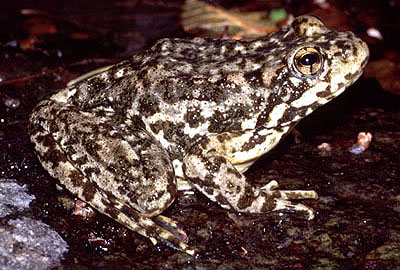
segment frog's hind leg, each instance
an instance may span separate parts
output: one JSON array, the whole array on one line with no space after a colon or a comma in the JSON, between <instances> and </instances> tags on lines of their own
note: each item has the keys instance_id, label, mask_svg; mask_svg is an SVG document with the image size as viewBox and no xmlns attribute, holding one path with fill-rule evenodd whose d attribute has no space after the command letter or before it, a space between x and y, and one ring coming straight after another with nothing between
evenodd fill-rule
<instances>
[{"instance_id":1,"label":"frog's hind leg","mask_svg":"<svg viewBox=\"0 0 400 270\"><path fill-rule=\"evenodd\" d=\"M165 150L135 122L114 115L110 112L83 112L73 106L63 103L50 100L46 100L39 104L32 113L30 119L30 134L39 158L42 164L54 178L58 179L67 189L81 199L87 202L96 209L129 228L150 239L154 245L160 240L170 246L193 255L194 251L186 246L187 238L183 231L178 229L176 223L168 218L157 216L174 201L176 190L176 182L173 167Z\"/></svg>"},{"instance_id":2,"label":"frog's hind leg","mask_svg":"<svg viewBox=\"0 0 400 270\"><path fill-rule=\"evenodd\" d=\"M257 155L257 153L250 153L254 149L258 146L256 145L249 149L250 142L260 138L256 131L251 130L246 133L240 134L232 134L228 133L216 134L212 134L196 144L190 150L184 160L183 170L189 181L208 198L216 202L222 207L235 210L239 212L260 213L282 210L297 211L305 211L310 219L314 218L314 213L312 209L302 204L295 202L291 202L291 200L306 199L318 199L317 192L310 190L279 190L277 182L273 181L261 188L253 187L242 173L235 167L234 163L240 164L238 160L235 156L239 153L243 156L248 153L249 159ZM239 149L246 149L246 151L240 153ZM268 145L268 141L264 144Z\"/></svg>"}]
</instances>

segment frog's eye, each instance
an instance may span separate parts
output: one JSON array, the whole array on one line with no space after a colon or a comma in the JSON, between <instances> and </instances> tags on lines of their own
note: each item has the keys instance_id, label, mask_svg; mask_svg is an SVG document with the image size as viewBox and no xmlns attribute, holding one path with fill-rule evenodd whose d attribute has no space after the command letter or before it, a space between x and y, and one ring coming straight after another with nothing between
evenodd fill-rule
<instances>
[{"instance_id":1,"label":"frog's eye","mask_svg":"<svg viewBox=\"0 0 400 270\"><path fill-rule=\"evenodd\" d=\"M300 48L295 54L294 57L294 66L297 71L303 75L313 75L317 73L321 70L322 66L322 63L323 59L321 54L316 48L310 47Z\"/></svg>"}]
</instances>

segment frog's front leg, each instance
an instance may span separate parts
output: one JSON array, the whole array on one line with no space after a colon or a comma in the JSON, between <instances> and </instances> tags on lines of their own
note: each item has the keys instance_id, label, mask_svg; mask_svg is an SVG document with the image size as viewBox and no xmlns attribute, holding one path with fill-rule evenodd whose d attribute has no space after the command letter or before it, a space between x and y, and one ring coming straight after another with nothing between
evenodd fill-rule
<instances>
[{"instance_id":1,"label":"frog's front leg","mask_svg":"<svg viewBox=\"0 0 400 270\"><path fill-rule=\"evenodd\" d=\"M216 202L223 207L229 209L233 209L240 212L259 213L281 210L302 211L306 211L310 220L314 217L314 213L312 209L302 204L293 202L290 200L301 199L318 199L317 192L310 190L279 190L277 181L272 181L263 187L258 189L251 186L242 172L245 171L248 165L242 165L247 163L252 164L259 156L268 151L277 143L275 139L268 140L274 136L264 136L264 142L250 144L250 140L257 141L253 138L257 138L269 132L266 130L258 131L252 130L244 133L235 134L231 133L213 134L208 136L192 147L184 160L183 170L186 176L192 184L210 199Z\"/></svg>"},{"instance_id":2,"label":"frog's front leg","mask_svg":"<svg viewBox=\"0 0 400 270\"><path fill-rule=\"evenodd\" d=\"M58 179L67 189L99 211L124 225L148 238L156 245L158 239L173 247L193 255L193 250L186 246L187 239L186 234L177 227L175 222L159 214L173 202L176 192L176 183L173 166L166 151L142 128L140 120L135 121L124 118L112 112L99 108L88 111L81 111L77 107L61 102L47 100L40 103L31 114L30 123L31 138L42 164L52 176Z\"/></svg>"}]
</instances>

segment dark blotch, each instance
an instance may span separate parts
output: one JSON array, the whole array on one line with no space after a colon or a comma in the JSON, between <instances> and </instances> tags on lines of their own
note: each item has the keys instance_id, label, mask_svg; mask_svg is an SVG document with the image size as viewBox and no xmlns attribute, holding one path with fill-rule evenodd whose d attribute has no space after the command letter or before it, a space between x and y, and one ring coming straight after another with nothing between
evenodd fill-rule
<instances>
[{"instance_id":1,"label":"dark blotch","mask_svg":"<svg viewBox=\"0 0 400 270\"><path fill-rule=\"evenodd\" d=\"M244 76L244 77L249 84L251 86L254 88L262 87L264 84L263 85L262 73L261 69L257 69L257 70L251 72L247 72Z\"/></svg>"},{"instance_id":2,"label":"dark blotch","mask_svg":"<svg viewBox=\"0 0 400 270\"><path fill-rule=\"evenodd\" d=\"M97 190L95 185L90 181L86 181L83 186L82 188L83 190L82 194L85 201L91 201L94 197L95 194Z\"/></svg>"},{"instance_id":3,"label":"dark blotch","mask_svg":"<svg viewBox=\"0 0 400 270\"><path fill-rule=\"evenodd\" d=\"M246 185L245 188L245 190L243 194L240 198L237 205L239 209L244 209L248 207L253 203L256 198L256 196L255 196L252 188L250 185Z\"/></svg>"},{"instance_id":4,"label":"dark blotch","mask_svg":"<svg viewBox=\"0 0 400 270\"><path fill-rule=\"evenodd\" d=\"M255 137L254 135L242 146L241 151L248 151L252 149L257 145L259 145L263 143L266 139L266 136L256 135Z\"/></svg>"},{"instance_id":5,"label":"dark blotch","mask_svg":"<svg viewBox=\"0 0 400 270\"><path fill-rule=\"evenodd\" d=\"M80 187L82 182L83 182L83 176L81 172L77 170L73 170L75 171L71 171L68 175L68 177L74 187Z\"/></svg>"},{"instance_id":6,"label":"dark blotch","mask_svg":"<svg viewBox=\"0 0 400 270\"><path fill-rule=\"evenodd\" d=\"M331 89L331 88L328 84L328 87L323 91L316 93L316 96L320 98L324 98L328 97L332 94Z\"/></svg>"},{"instance_id":7,"label":"dark blotch","mask_svg":"<svg viewBox=\"0 0 400 270\"><path fill-rule=\"evenodd\" d=\"M160 111L159 104L158 100L153 96L151 95L146 95L142 97L139 102L139 110L143 115L150 116Z\"/></svg>"},{"instance_id":8,"label":"dark blotch","mask_svg":"<svg viewBox=\"0 0 400 270\"><path fill-rule=\"evenodd\" d=\"M95 167L88 167L84 169L84 173L87 177L91 177L92 175L96 175L95 176L100 174L100 169Z\"/></svg>"},{"instance_id":9,"label":"dark blotch","mask_svg":"<svg viewBox=\"0 0 400 270\"><path fill-rule=\"evenodd\" d=\"M196 128L200 125L198 124L205 122L204 117L202 117L200 112L201 110L200 108L194 107L190 107L186 109L188 110L184 116L185 123L186 122L187 122L191 128Z\"/></svg>"}]
</instances>

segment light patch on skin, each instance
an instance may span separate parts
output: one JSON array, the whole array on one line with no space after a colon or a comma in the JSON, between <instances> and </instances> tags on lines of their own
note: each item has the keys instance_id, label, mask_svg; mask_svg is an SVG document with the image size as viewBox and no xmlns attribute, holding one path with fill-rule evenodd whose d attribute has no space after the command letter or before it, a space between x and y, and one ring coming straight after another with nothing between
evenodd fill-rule
<instances>
[{"instance_id":1,"label":"light patch on skin","mask_svg":"<svg viewBox=\"0 0 400 270\"><path fill-rule=\"evenodd\" d=\"M286 103L290 100L291 96L291 94L289 90L288 92L287 90L286 95L281 94L279 95L281 98L282 102Z\"/></svg>"},{"instance_id":2,"label":"light patch on skin","mask_svg":"<svg viewBox=\"0 0 400 270\"><path fill-rule=\"evenodd\" d=\"M228 75L227 77L227 81L231 82L237 85L247 85L247 81L244 77L244 73L243 72L239 72L237 73L233 73Z\"/></svg>"},{"instance_id":3,"label":"light patch on skin","mask_svg":"<svg viewBox=\"0 0 400 270\"><path fill-rule=\"evenodd\" d=\"M258 48L263 46L264 45L263 42L259 41L255 41L257 42L253 42L251 48L253 50L259 49Z\"/></svg>"},{"instance_id":4,"label":"light patch on skin","mask_svg":"<svg viewBox=\"0 0 400 270\"><path fill-rule=\"evenodd\" d=\"M161 130L156 134L153 133L150 128L147 128L148 131L152 133L149 134L154 134L154 136L161 144L164 148L168 148L171 144L166 138L165 140L164 132L165 131Z\"/></svg>"},{"instance_id":5,"label":"light patch on skin","mask_svg":"<svg viewBox=\"0 0 400 270\"><path fill-rule=\"evenodd\" d=\"M214 83L221 79L223 77L219 74L215 74L208 78L208 80L210 83Z\"/></svg>"},{"instance_id":6,"label":"light patch on skin","mask_svg":"<svg viewBox=\"0 0 400 270\"><path fill-rule=\"evenodd\" d=\"M262 65L259 63L255 63L251 61L246 61L246 65L245 69L248 70L255 70L259 69Z\"/></svg>"},{"instance_id":7,"label":"light patch on skin","mask_svg":"<svg viewBox=\"0 0 400 270\"><path fill-rule=\"evenodd\" d=\"M213 116L214 112L211 108L207 108L207 109L201 111L201 116L205 118L209 118ZM215 102L213 102L213 103L215 107Z\"/></svg>"},{"instance_id":8,"label":"light patch on skin","mask_svg":"<svg viewBox=\"0 0 400 270\"><path fill-rule=\"evenodd\" d=\"M295 100L290 105L296 108L305 107L310 105L316 101L319 101L324 99L322 98L318 98L316 97L318 92L321 92L325 90L330 84L323 82L319 82L319 83L307 91L302 94L301 97Z\"/></svg>"},{"instance_id":9,"label":"light patch on skin","mask_svg":"<svg viewBox=\"0 0 400 270\"><path fill-rule=\"evenodd\" d=\"M185 122L184 133L187 135L191 138L192 138L196 135L203 135L206 130L207 130L209 126L208 122L204 122L201 126L195 128L191 128L189 124Z\"/></svg>"},{"instance_id":10,"label":"light patch on skin","mask_svg":"<svg viewBox=\"0 0 400 270\"><path fill-rule=\"evenodd\" d=\"M275 70L269 69L267 69L263 71L262 76L262 80L264 85L270 85L272 80L276 74L275 75ZM270 91L266 90L264 93L266 99L270 95Z\"/></svg>"},{"instance_id":11,"label":"light patch on skin","mask_svg":"<svg viewBox=\"0 0 400 270\"><path fill-rule=\"evenodd\" d=\"M257 135L262 136L264 136L270 133L270 130L268 129L262 129L258 131Z\"/></svg>"},{"instance_id":12,"label":"light patch on skin","mask_svg":"<svg viewBox=\"0 0 400 270\"><path fill-rule=\"evenodd\" d=\"M220 50L220 54L222 54L223 55L226 51L226 46L221 46Z\"/></svg>"},{"instance_id":13,"label":"light patch on skin","mask_svg":"<svg viewBox=\"0 0 400 270\"><path fill-rule=\"evenodd\" d=\"M155 122L160 121L167 122L165 121L178 122L182 122L183 120L183 113L179 112L181 111L176 111L176 114L172 117L162 110L161 111L154 114L148 117L149 121L147 122L152 123L157 123ZM160 108L163 108L163 106L160 106Z\"/></svg>"},{"instance_id":14,"label":"light patch on skin","mask_svg":"<svg viewBox=\"0 0 400 270\"><path fill-rule=\"evenodd\" d=\"M123 68L119 70L114 74L115 79L116 78L120 78L123 77L125 73L125 69Z\"/></svg>"},{"instance_id":15,"label":"light patch on skin","mask_svg":"<svg viewBox=\"0 0 400 270\"><path fill-rule=\"evenodd\" d=\"M290 80L292 84L296 87L302 83L303 81L296 77L292 77L288 80Z\"/></svg>"},{"instance_id":16,"label":"light patch on skin","mask_svg":"<svg viewBox=\"0 0 400 270\"><path fill-rule=\"evenodd\" d=\"M233 164L233 165L238 172L243 173L247 171L257 160L258 158L251 160L238 164Z\"/></svg>"},{"instance_id":17,"label":"light patch on skin","mask_svg":"<svg viewBox=\"0 0 400 270\"><path fill-rule=\"evenodd\" d=\"M281 103L281 104L275 106L269 115L269 120L267 123L266 127L268 128L272 128L277 126L278 125L278 121L282 118L283 115L286 111L289 106L289 105L285 103Z\"/></svg>"},{"instance_id":18,"label":"light patch on skin","mask_svg":"<svg viewBox=\"0 0 400 270\"><path fill-rule=\"evenodd\" d=\"M242 122L241 126L242 130L245 130L252 129L256 126L257 120L257 118L253 117L248 118L250 119L246 119Z\"/></svg>"},{"instance_id":19,"label":"light patch on skin","mask_svg":"<svg viewBox=\"0 0 400 270\"><path fill-rule=\"evenodd\" d=\"M75 88L69 89L71 88L67 88L53 95L50 99L56 101L66 103L71 96L74 96L77 91L77 89Z\"/></svg>"},{"instance_id":20,"label":"light patch on skin","mask_svg":"<svg viewBox=\"0 0 400 270\"><path fill-rule=\"evenodd\" d=\"M218 75L219 74L219 70L215 68L213 69L209 69L208 71L210 75Z\"/></svg>"},{"instance_id":21,"label":"light patch on skin","mask_svg":"<svg viewBox=\"0 0 400 270\"><path fill-rule=\"evenodd\" d=\"M223 73L230 74L238 72L242 72L241 71L237 64L229 62L227 64L226 62L222 68L223 68Z\"/></svg>"},{"instance_id":22,"label":"light patch on skin","mask_svg":"<svg viewBox=\"0 0 400 270\"><path fill-rule=\"evenodd\" d=\"M239 52L243 53L247 50L246 49L243 45L236 45L234 48L234 50Z\"/></svg>"},{"instance_id":23,"label":"light patch on skin","mask_svg":"<svg viewBox=\"0 0 400 270\"><path fill-rule=\"evenodd\" d=\"M175 174L178 177L184 178L184 175L182 167L183 164L182 161L178 160L179 159L174 159L172 162L174 168Z\"/></svg>"},{"instance_id":24,"label":"light patch on skin","mask_svg":"<svg viewBox=\"0 0 400 270\"><path fill-rule=\"evenodd\" d=\"M312 35L314 31L313 27L309 27L306 31L305 35L306 33L306 36L312 36Z\"/></svg>"},{"instance_id":25,"label":"light patch on skin","mask_svg":"<svg viewBox=\"0 0 400 270\"><path fill-rule=\"evenodd\" d=\"M193 66L191 64L187 63L181 63L181 65L179 65L177 70L182 73L189 73L193 71Z\"/></svg>"},{"instance_id":26,"label":"light patch on skin","mask_svg":"<svg viewBox=\"0 0 400 270\"><path fill-rule=\"evenodd\" d=\"M266 153L274 147L279 142L281 138L289 129L289 127L283 127L281 132L274 129L268 129L268 135L263 143L257 144L252 148L246 151L242 152L235 152L229 155L228 158L231 163L236 166L249 161L253 162L259 157ZM239 137L235 137L233 142L227 142L227 144L234 148L238 149L242 145L249 141L254 134L252 131L251 132L247 132L243 134ZM257 134L262 134L261 130Z\"/></svg>"}]
</instances>

